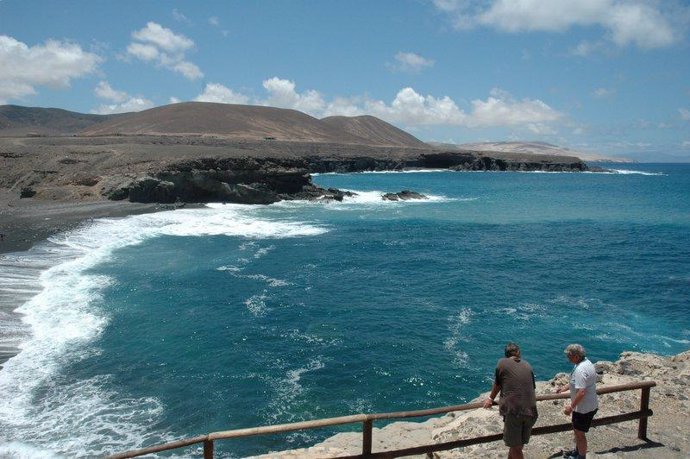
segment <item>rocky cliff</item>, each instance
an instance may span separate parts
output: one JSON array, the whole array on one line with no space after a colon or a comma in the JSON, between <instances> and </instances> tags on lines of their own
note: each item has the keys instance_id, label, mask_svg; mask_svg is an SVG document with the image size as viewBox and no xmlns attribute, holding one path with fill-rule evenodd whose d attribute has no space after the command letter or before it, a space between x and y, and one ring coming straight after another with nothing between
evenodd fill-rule
<instances>
[{"instance_id":1,"label":"rocky cliff","mask_svg":"<svg viewBox=\"0 0 690 459\"><path fill-rule=\"evenodd\" d=\"M167 136L65 137L21 138L0 139L0 186L27 197L46 200L75 201L111 199L145 203L204 202L267 203L288 199L340 198L339 192L319 189L311 181L311 173L379 171L414 169L439 169L483 171L584 171L589 169L585 163L574 157L554 156L497 155L467 151L437 151L425 148L306 142L236 140L204 136Z\"/></svg>"},{"instance_id":2,"label":"rocky cliff","mask_svg":"<svg viewBox=\"0 0 690 459\"><path fill-rule=\"evenodd\" d=\"M402 170L411 168L426 169L449 169L459 171L587 171L587 167L583 162L513 161L468 153L442 152L437 153L426 153L406 159L388 159L365 156L339 158L315 156L287 159L265 158L206 158L169 163L165 168L134 177L122 176L112 176L108 178L108 184L100 190L103 195L113 200L128 199L133 202L155 202L162 203L185 202L227 202L257 204L267 204L282 200L327 198L342 199L337 190L324 190L313 185L310 173L379 171Z\"/></svg>"},{"instance_id":3,"label":"rocky cliff","mask_svg":"<svg viewBox=\"0 0 690 459\"><path fill-rule=\"evenodd\" d=\"M687 420L690 414L690 351L669 357L625 351L617 362L600 361L596 363L598 375L598 388L646 380L654 380L658 385L651 389L650 406L654 414L648 421L648 441L637 439L637 420L593 428L588 435L589 448L588 457L612 458L677 459L690 457L690 439ZM396 422L379 429L374 427L373 439L374 452L403 448L499 433L502 429L502 421L496 408L490 410L480 409L454 413L420 422ZM361 432L338 434L311 448L267 454L259 458L287 459L348 456L361 453ZM560 458L563 451L572 449L572 432L564 432L533 437L525 448L525 458ZM601 395L599 399L600 407L597 416L601 417L639 410L640 390ZM505 457L507 449L501 441L435 453L432 457L439 459L474 458L483 459ZM569 419L562 412L563 400L539 402L539 419L536 426L567 423ZM567 375L561 372L551 380L537 383L537 394L552 394L556 386L567 382ZM473 402L483 401L489 392L477 397Z\"/></svg>"}]
</instances>

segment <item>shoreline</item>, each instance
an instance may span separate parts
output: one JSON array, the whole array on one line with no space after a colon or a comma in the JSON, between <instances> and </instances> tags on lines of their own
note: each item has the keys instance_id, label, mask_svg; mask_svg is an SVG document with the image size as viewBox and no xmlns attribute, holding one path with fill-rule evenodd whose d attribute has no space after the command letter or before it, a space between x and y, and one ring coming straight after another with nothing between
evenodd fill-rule
<instances>
[{"instance_id":1,"label":"shoreline","mask_svg":"<svg viewBox=\"0 0 690 459\"><path fill-rule=\"evenodd\" d=\"M52 236L75 229L89 221L100 218L116 218L168 210L168 205L132 203L128 201L55 201L36 200L32 198L19 198L18 194L0 188L0 258L12 263L13 255L19 255L30 250L39 244L46 243ZM5 362L21 352L17 342L3 340L0 344L0 371L2 371ZM22 303L9 302L5 297L0 302L0 313L9 315L6 319L21 315L13 311Z\"/></svg>"},{"instance_id":2,"label":"shoreline","mask_svg":"<svg viewBox=\"0 0 690 459\"><path fill-rule=\"evenodd\" d=\"M55 201L39 200L32 198L20 198L14 193L6 190L0 190L0 248L0 254L28 251L35 245L46 240L52 236L72 229L92 219L126 217L132 215L155 212L169 209L158 204L133 203L128 201L112 201L108 200L88 201Z\"/></svg>"},{"instance_id":3,"label":"shoreline","mask_svg":"<svg viewBox=\"0 0 690 459\"><path fill-rule=\"evenodd\" d=\"M589 447L588 456L605 458L632 457L642 459L686 459L690 453L690 438L682 427L690 414L690 399L687 394L687 378L690 373L690 350L673 355L661 355L652 353L622 352L616 362L602 360L595 363L598 376L597 387L601 388L634 382L654 380L658 385L651 390L650 404L653 414L648 420L648 440L637 439L638 421L630 421L593 428L588 435ZM432 417L425 421L397 421L373 430L375 452L413 447L425 444L439 443L500 433L503 425L495 406L489 410L481 408ZM342 432L334 435L310 447L272 452L255 456L250 459L310 459L356 455L361 453L362 432ZM557 458L572 448L572 431L532 437L524 452L526 458ZM475 458L488 459L505 456L506 446L500 441L436 452L433 457L437 459ZM640 404L640 391L626 391L599 396L599 417L615 415L625 411L634 411ZM569 418L562 413L563 401L542 402L538 405L539 415L537 426L567 423ZM536 381L538 395L553 394L554 388L568 382L568 373L558 373L548 381ZM479 403L489 395L487 391L467 403Z\"/></svg>"}]
</instances>

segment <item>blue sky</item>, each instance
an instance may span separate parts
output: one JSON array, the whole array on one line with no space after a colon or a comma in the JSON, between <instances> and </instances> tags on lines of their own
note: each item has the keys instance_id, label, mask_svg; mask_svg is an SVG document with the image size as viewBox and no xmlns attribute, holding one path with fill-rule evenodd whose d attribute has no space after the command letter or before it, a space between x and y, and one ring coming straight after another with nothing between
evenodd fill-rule
<instances>
[{"instance_id":1,"label":"blue sky","mask_svg":"<svg viewBox=\"0 0 690 459\"><path fill-rule=\"evenodd\" d=\"M425 140L458 143L486 141L540 140L575 149L646 160L690 160L690 1L673 0L397 0L133 1L76 1L0 0L0 103L59 108L87 113L109 113L140 110L174 102L196 100L293 108L315 116L373 114Z\"/></svg>"}]
</instances>

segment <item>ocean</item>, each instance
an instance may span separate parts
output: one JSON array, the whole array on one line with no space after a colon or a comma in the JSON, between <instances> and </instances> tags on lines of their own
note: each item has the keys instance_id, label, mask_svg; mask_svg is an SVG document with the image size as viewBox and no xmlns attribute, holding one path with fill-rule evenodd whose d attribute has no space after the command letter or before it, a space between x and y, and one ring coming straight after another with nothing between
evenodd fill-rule
<instances>
[{"instance_id":1,"label":"ocean","mask_svg":"<svg viewBox=\"0 0 690 459\"><path fill-rule=\"evenodd\" d=\"M0 343L21 343L21 351L0 369L0 458L94 457L216 431L361 413L412 410L465 403L490 388L493 369L507 341L517 342L541 381L571 368L562 351L568 343L583 343L591 360L615 360L623 350L673 354L690 349L690 165L682 164L607 165L618 173L443 172L327 174L314 177L316 184L358 192L342 202L283 202L268 206L214 205L113 219L95 220L24 252L0 255ZM217 457L236 457L307 446L334 434L335 430L315 431L216 442ZM429 200L385 203L380 194L405 189L426 194ZM176 453L181 458L196 452L193 448Z\"/></svg>"}]
</instances>

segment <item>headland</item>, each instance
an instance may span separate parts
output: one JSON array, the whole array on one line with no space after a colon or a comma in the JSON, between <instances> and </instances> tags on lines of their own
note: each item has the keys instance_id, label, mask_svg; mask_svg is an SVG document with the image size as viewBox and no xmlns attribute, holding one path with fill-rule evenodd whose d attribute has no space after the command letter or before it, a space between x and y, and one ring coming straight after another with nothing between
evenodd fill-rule
<instances>
[{"instance_id":1,"label":"headland","mask_svg":"<svg viewBox=\"0 0 690 459\"><path fill-rule=\"evenodd\" d=\"M432 146L381 120L371 116L314 118L298 111L264 107L206 103L180 103L122 115L89 115L54 109L0 106L0 214L2 218L0 252L23 250L52 234L67 229L82 220L108 216L120 216L189 204L216 202L264 204L293 199L343 199L340 190L323 190L312 183L311 174L332 172L399 171L410 169L446 169L458 171L526 171L575 172L594 170L578 157L558 154L532 154L524 152L484 151Z\"/></svg>"}]
</instances>

